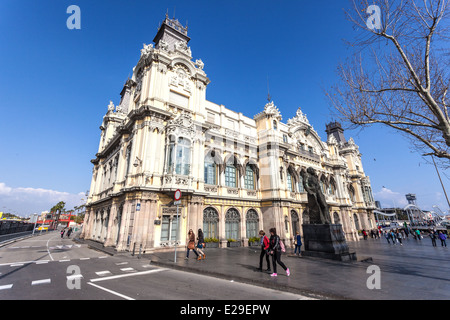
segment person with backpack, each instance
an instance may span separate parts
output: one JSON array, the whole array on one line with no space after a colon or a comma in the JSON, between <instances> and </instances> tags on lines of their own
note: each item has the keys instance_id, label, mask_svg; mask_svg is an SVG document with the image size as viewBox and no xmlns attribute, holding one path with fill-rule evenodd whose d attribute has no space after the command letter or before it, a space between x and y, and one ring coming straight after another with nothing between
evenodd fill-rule
<instances>
[{"instance_id":1,"label":"person with backpack","mask_svg":"<svg viewBox=\"0 0 450 320\"><path fill-rule=\"evenodd\" d=\"M264 234L266 233L262 230L261 229L259 233L260 237L260 242L261 248L260 261L258 271L262 272L263 259L266 258L267 266L266 272L270 272L271 270L269 256L269 245L270 247L269 238Z\"/></svg>"},{"instance_id":2,"label":"person with backpack","mask_svg":"<svg viewBox=\"0 0 450 320\"><path fill-rule=\"evenodd\" d=\"M290 270L286 266L281 260L281 256L282 252L285 252L285 249L284 244L276 233L276 228L271 228L269 231L271 235L270 239L269 240L269 246L270 254L272 255L273 269L274 272L270 275L273 277L277 277L277 262L286 272L287 276L290 276Z\"/></svg>"}]
</instances>

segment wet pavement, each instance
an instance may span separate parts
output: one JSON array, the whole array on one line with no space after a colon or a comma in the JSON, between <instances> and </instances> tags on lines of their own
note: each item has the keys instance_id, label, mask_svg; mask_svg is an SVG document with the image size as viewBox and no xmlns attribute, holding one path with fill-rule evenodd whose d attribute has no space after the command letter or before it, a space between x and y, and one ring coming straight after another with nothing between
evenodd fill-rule
<instances>
[{"instance_id":1,"label":"wet pavement","mask_svg":"<svg viewBox=\"0 0 450 320\"><path fill-rule=\"evenodd\" d=\"M370 239L357 242L349 242L350 251L355 251L359 261L343 262L310 257L298 257L292 254L293 250L288 248L281 258L292 274L288 277L283 269L278 265L278 277L271 277L270 273L258 271L260 247L220 248L205 248L206 260L197 261L194 253L190 251L190 259L186 260L186 250L180 246L177 251L177 262L174 264L174 252L161 252L143 255L142 259L151 259L151 264L231 280L284 291L302 294L312 298L325 299L351 299L374 300L388 299L403 300L423 300L450 299L450 248L442 247L439 240L435 248L427 237L420 241L412 238L404 239L404 246L388 244L385 239ZM264 259L263 270L267 267Z\"/></svg>"}]
</instances>

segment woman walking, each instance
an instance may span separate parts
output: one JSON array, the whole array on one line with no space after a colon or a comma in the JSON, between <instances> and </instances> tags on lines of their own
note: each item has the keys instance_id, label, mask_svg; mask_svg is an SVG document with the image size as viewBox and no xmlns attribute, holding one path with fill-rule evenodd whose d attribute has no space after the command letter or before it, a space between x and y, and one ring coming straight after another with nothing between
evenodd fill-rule
<instances>
[{"instance_id":1,"label":"woman walking","mask_svg":"<svg viewBox=\"0 0 450 320\"><path fill-rule=\"evenodd\" d=\"M271 255L272 253L273 271L275 272L270 275L273 277L277 277L277 262L286 272L287 276L290 276L290 270L286 266L281 260L282 246L284 246L281 242L281 241L280 237L276 234L276 228L271 228L269 231L271 235L269 243L270 244L269 248Z\"/></svg>"},{"instance_id":2,"label":"woman walking","mask_svg":"<svg viewBox=\"0 0 450 320\"><path fill-rule=\"evenodd\" d=\"M201 260L203 255L203 259L207 258L203 251L204 245L204 237L203 233L201 229L198 229L197 246L197 250L201 255L202 256L198 256L198 260Z\"/></svg>"},{"instance_id":3,"label":"woman walking","mask_svg":"<svg viewBox=\"0 0 450 320\"><path fill-rule=\"evenodd\" d=\"M259 233L260 237L260 243L261 247L260 260L258 271L262 272L263 261L264 257L266 258L267 266L266 272L270 272L271 270L269 258L269 245L270 247L269 241L269 237L265 236L265 232L261 229Z\"/></svg>"},{"instance_id":4,"label":"woman walking","mask_svg":"<svg viewBox=\"0 0 450 320\"><path fill-rule=\"evenodd\" d=\"M192 229L190 229L188 233L189 238L189 242L188 242L186 258L184 259L189 259L189 253L191 249L192 249L195 254L196 254L198 258L199 256L195 248L195 235Z\"/></svg>"}]
</instances>

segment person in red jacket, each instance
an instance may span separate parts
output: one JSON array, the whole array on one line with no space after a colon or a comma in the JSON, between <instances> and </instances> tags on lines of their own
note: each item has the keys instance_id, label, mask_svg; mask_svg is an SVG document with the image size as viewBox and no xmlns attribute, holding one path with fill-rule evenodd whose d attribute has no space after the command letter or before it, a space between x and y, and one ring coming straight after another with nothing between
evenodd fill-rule
<instances>
[{"instance_id":1,"label":"person in red jacket","mask_svg":"<svg viewBox=\"0 0 450 320\"><path fill-rule=\"evenodd\" d=\"M260 262L259 267L257 270L262 272L263 258L266 257L267 267L266 272L270 272L271 271L270 264L269 255L269 251L268 253L270 242L269 244L269 239L266 235L265 237L265 233L262 229L259 233L260 237L261 251L260 258Z\"/></svg>"}]
</instances>

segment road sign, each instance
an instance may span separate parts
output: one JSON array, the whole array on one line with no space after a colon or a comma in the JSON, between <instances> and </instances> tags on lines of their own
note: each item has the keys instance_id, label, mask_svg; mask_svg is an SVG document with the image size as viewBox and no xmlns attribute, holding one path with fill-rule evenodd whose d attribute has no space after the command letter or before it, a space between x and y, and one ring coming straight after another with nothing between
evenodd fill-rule
<instances>
[{"instance_id":1,"label":"road sign","mask_svg":"<svg viewBox=\"0 0 450 320\"><path fill-rule=\"evenodd\" d=\"M181 192L178 188L175 192L174 199L175 200L177 201L181 199Z\"/></svg>"},{"instance_id":2,"label":"road sign","mask_svg":"<svg viewBox=\"0 0 450 320\"><path fill-rule=\"evenodd\" d=\"M181 205L181 200L177 200L173 202L173 205Z\"/></svg>"}]
</instances>

